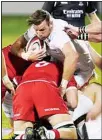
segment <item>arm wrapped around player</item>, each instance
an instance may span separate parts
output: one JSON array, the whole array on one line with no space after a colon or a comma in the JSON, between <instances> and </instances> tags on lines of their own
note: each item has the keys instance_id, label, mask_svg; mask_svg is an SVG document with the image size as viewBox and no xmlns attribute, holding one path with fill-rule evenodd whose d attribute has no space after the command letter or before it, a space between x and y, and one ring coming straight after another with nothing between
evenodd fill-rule
<instances>
[{"instance_id":1,"label":"arm wrapped around player","mask_svg":"<svg viewBox=\"0 0 102 140\"><path fill-rule=\"evenodd\" d=\"M12 92L14 92L15 91L13 83L11 82L8 76L9 75L4 75L6 76L2 77L3 84L4 84L7 89L8 89Z\"/></svg>"},{"instance_id":2,"label":"arm wrapped around player","mask_svg":"<svg viewBox=\"0 0 102 140\"><path fill-rule=\"evenodd\" d=\"M21 52L21 57L24 59L28 61L30 61L35 62L33 61L44 59L42 58L46 57L46 43L45 42L40 40L39 38L34 36L34 37L29 40L26 46L26 47L25 51Z\"/></svg>"},{"instance_id":3,"label":"arm wrapped around player","mask_svg":"<svg viewBox=\"0 0 102 140\"><path fill-rule=\"evenodd\" d=\"M8 76L6 65L5 58L3 52L2 53L2 81L5 87L11 91L14 92L14 90L15 92L14 87Z\"/></svg>"},{"instance_id":4,"label":"arm wrapped around player","mask_svg":"<svg viewBox=\"0 0 102 140\"><path fill-rule=\"evenodd\" d=\"M73 75L70 81L68 81L64 79L62 79L60 87L61 89L61 96L63 97L66 93L67 92L71 90L77 90L77 83L74 77Z\"/></svg>"},{"instance_id":5,"label":"arm wrapped around player","mask_svg":"<svg viewBox=\"0 0 102 140\"><path fill-rule=\"evenodd\" d=\"M86 29L85 26L81 27L75 27L71 25L69 25L68 28L65 28L66 33L73 39L86 40L88 40L88 33L86 33Z\"/></svg>"}]
</instances>

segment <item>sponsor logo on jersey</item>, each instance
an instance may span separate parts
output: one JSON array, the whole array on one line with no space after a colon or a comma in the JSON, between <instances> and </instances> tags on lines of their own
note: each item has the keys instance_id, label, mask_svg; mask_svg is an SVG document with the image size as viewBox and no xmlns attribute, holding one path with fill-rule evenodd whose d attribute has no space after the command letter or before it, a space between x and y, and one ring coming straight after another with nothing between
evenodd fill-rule
<instances>
[{"instance_id":1,"label":"sponsor logo on jersey","mask_svg":"<svg viewBox=\"0 0 102 140\"><path fill-rule=\"evenodd\" d=\"M82 13L83 15L83 10L76 10L70 9L72 10L63 10L63 15L64 13L67 17L74 18L80 18L81 16Z\"/></svg>"},{"instance_id":2,"label":"sponsor logo on jersey","mask_svg":"<svg viewBox=\"0 0 102 140\"><path fill-rule=\"evenodd\" d=\"M49 111L60 110L59 108L48 108L43 110L45 110L45 112Z\"/></svg>"}]
</instances>

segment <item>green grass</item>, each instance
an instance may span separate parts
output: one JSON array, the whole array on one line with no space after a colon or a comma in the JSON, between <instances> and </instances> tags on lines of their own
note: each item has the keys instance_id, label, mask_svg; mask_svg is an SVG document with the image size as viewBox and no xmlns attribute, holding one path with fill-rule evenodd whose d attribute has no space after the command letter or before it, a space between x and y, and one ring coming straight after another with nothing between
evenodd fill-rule
<instances>
[{"instance_id":1,"label":"green grass","mask_svg":"<svg viewBox=\"0 0 102 140\"><path fill-rule=\"evenodd\" d=\"M3 16L2 19L2 48L8 45L13 43L18 37L26 31L28 27L27 25L26 18L27 20L28 16L10 16L12 17L7 16ZM5 116L3 112L2 113L2 127L4 127L9 128L10 126L8 122L8 120ZM101 43L91 43L91 44L96 51L101 54ZM100 83L101 83L101 72L100 70L96 68L96 70L99 76L97 80L96 81ZM88 23L88 21L86 18L86 22Z\"/></svg>"},{"instance_id":2,"label":"green grass","mask_svg":"<svg viewBox=\"0 0 102 140\"><path fill-rule=\"evenodd\" d=\"M9 17L7 16L3 16L2 19L2 47L6 46L12 43L22 34L26 31L28 27L27 25L27 21L26 21L28 17L27 16L21 17L23 16L16 16L18 17L14 16Z\"/></svg>"}]
</instances>

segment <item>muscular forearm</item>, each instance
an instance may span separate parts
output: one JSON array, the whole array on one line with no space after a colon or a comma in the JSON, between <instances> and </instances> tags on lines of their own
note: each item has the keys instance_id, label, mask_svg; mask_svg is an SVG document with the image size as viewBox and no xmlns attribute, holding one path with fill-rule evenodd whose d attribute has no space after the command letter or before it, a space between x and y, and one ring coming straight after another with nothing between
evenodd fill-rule
<instances>
[{"instance_id":1,"label":"muscular forearm","mask_svg":"<svg viewBox=\"0 0 102 140\"><path fill-rule=\"evenodd\" d=\"M101 26L102 22L98 22L96 26L95 24L90 24L86 26L86 32L89 33L102 33L102 27Z\"/></svg>"},{"instance_id":2,"label":"muscular forearm","mask_svg":"<svg viewBox=\"0 0 102 140\"><path fill-rule=\"evenodd\" d=\"M97 42L102 42L102 34L88 34L88 41L94 42L99 43Z\"/></svg>"},{"instance_id":3,"label":"muscular forearm","mask_svg":"<svg viewBox=\"0 0 102 140\"><path fill-rule=\"evenodd\" d=\"M7 73L5 60L3 53L2 54L2 79Z\"/></svg>"},{"instance_id":4,"label":"muscular forearm","mask_svg":"<svg viewBox=\"0 0 102 140\"><path fill-rule=\"evenodd\" d=\"M66 92L66 89L68 84L74 73L76 69L77 62L77 58L75 59L71 58L70 55L67 57L65 57L63 69L62 79L60 87L61 87L61 96L63 97ZM75 93L76 93L78 92L72 91Z\"/></svg>"},{"instance_id":5,"label":"muscular forearm","mask_svg":"<svg viewBox=\"0 0 102 140\"><path fill-rule=\"evenodd\" d=\"M70 79L75 71L77 64L78 58L79 56L72 42L69 42L65 44L62 51L65 56L64 62L63 73L62 78L66 80L70 80Z\"/></svg>"},{"instance_id":6,"label":"muscular forearm","mask_svg":"<svg viewBox=\"0 0 102 140\"><path fill-rule=\"evenodd\" d=\"M95 22L84 27L85 26L81 27L77 27L70 25L69 25L68 29L65 30L69 36L73 39L76 39L77 38L81 40L86 40L94 42L102 42L102 27L101 26L102 22L100 21L96 22L95 24Z\"/></svg>"},{"instance_id":7,"label":"muscular forearm","mask_svg":"<svg viewBox=\"0 0 102 140\"><path fill-rule=\"evenodd\" d=\"M102 69L102 56L95 51L91 46L89 46L89 50L93 61L98 68L101 69Z\"/></svg>"},{"instance_id":8,"label":"muscular forearm","mask_svg":"<svg viewBox=\"0 0 102 140\"><path fill-rule=\"evenodd\" d=\"M25 36L22 36L20 37L12 44L11 51L14 55L21 57L21 52L24 51L24 47L26 46L27 42L25 38L23 37Z\"/></svg>"},{"instance_id":9,"label":"muscular forearm","mask_svg":"<svg viewBox=\"0 0 102 140\"><path fill-rule=\"evenodd\" d=\"M63 73L62 78L69 81L76 69L77 61L77 57L72 58L72 55L71 57L69 56L65 58L64 63ZM69 58L70 58L70 59L69 60Z\"/></svg>"},{"instance_id":10,"label":"muscular forearm","mask_svg":"<svg viewBox=\"0 0 102 140\"><path fill-rule=\"evenodd\" d=\"M2 81L5 87L10 90L11 90L13 95L14 91L14 87L12 83L9 78L6 67L5 57L4 56L2 52Z\"/></svg>"},{"instance_id":11,"label":"muscular forearm","mask_svg":"<svg viewBox=\"0 0 102 140\"><path fill-rule=\"evenodd\" d=\"M63 53L65 57L63 67L63 72L62 76L61 87L64 87L62 88L66 89L68 83L74 73L76 69L78 58L79 56L72 42L69 42L65 44L62 50Z\"/></svg>"}]
</instances>

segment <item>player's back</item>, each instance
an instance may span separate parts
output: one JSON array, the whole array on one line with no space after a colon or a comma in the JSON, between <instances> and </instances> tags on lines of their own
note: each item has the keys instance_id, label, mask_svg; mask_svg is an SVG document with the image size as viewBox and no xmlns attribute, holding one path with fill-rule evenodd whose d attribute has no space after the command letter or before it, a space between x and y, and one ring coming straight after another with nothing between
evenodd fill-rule
<instances>
[{"instance_id":1,"label":"player's back","mask_svg":"<svg viewBox=\"0 0 102 140\"><path fill-rule=\"evenodd\" d=\"M11 53L11 47L13 46L10 45L8 46L3 48L2 51L5 59L6 65L7 70L9 78L11 78L11 79L15 77L15 76L19 76L20 75L21 76L25 70L31 63L32 62L29 62L25 60L24 60L21 58L16 56Z\"/></svg>"},{"instance_id":2,"label":"player's back","mask_svg":"<svg viewBox=\"0 0 102 140\"><path fill-rule=\"evenodd\" d=\"M29 66L23 75L21 83L26 82L38 81L49 82L55 85L58 85L59 80L59 76L60 74L58 66L54 63L49 62L45 61L37 61L39 62L35 62Z\"/></svg>"}]
</instances>

